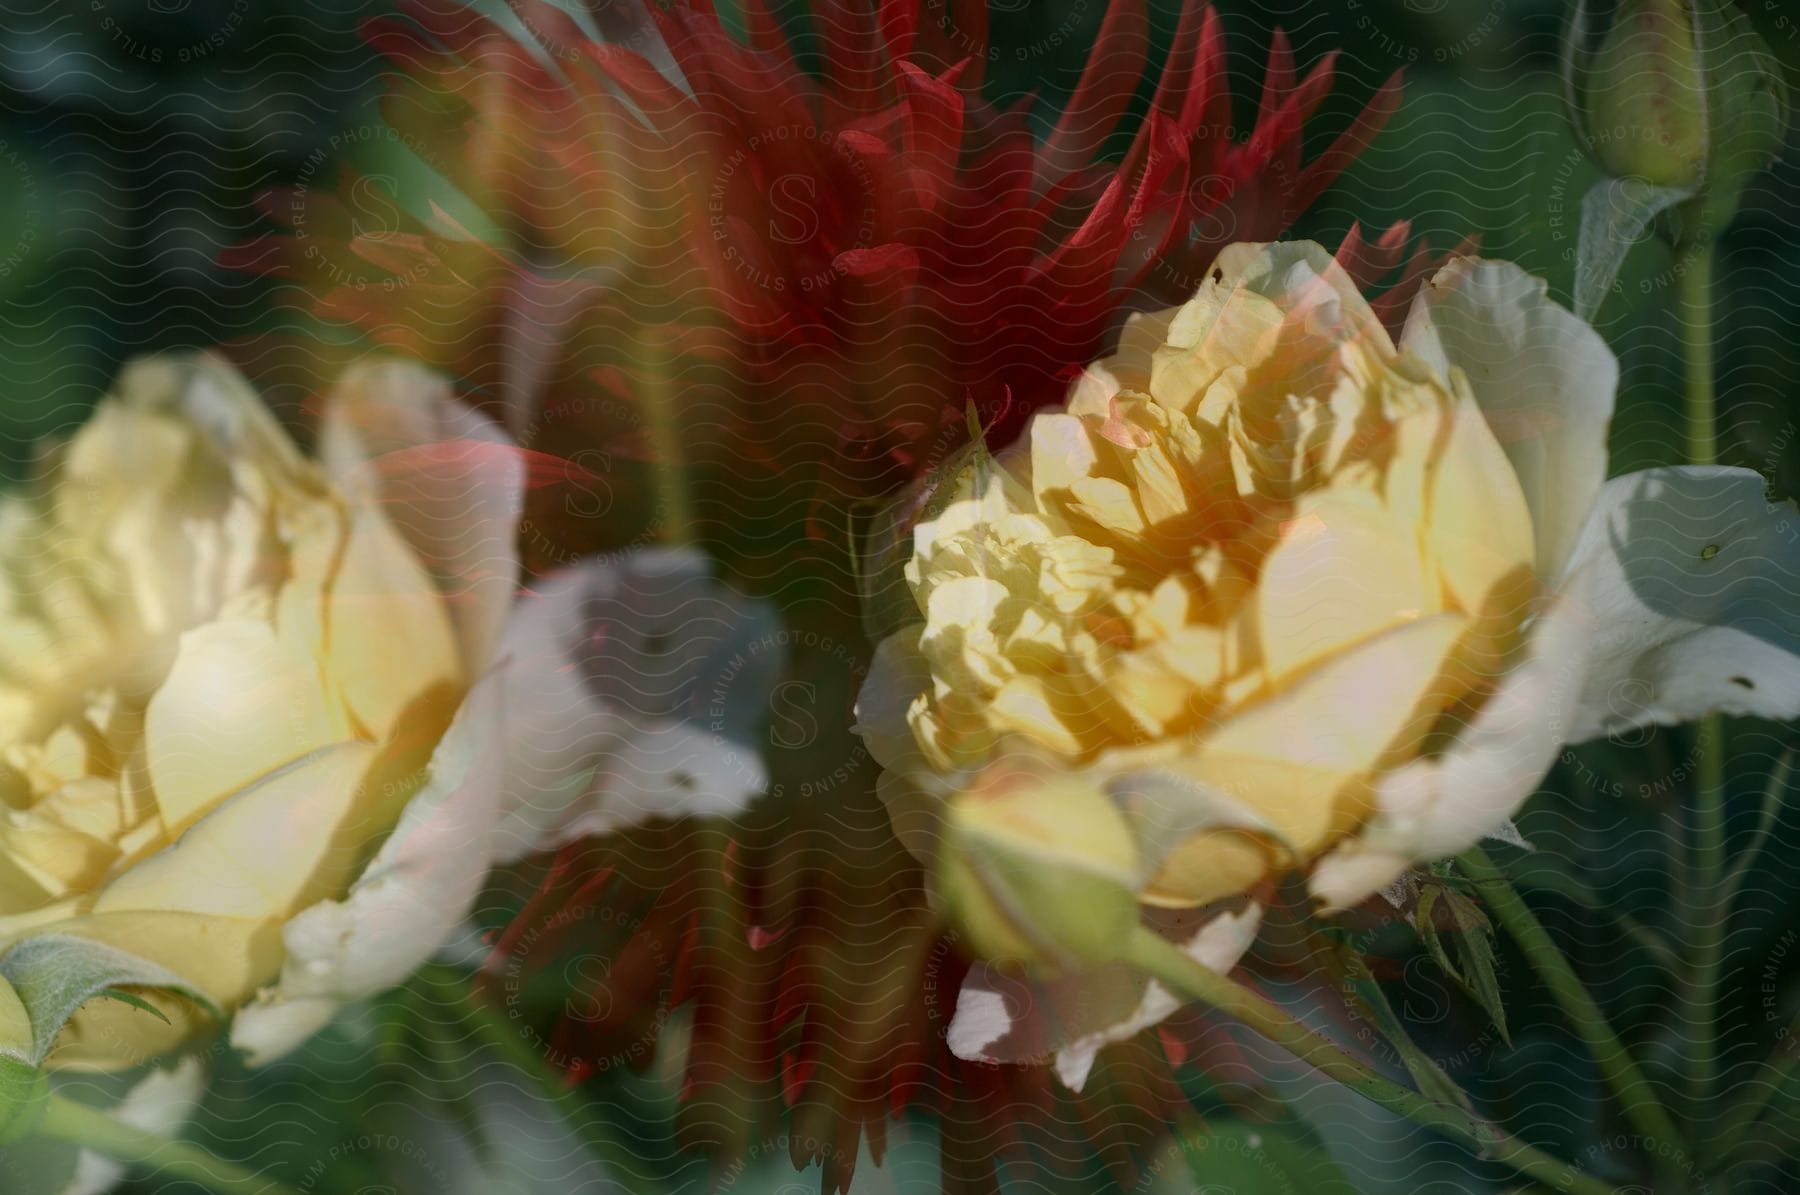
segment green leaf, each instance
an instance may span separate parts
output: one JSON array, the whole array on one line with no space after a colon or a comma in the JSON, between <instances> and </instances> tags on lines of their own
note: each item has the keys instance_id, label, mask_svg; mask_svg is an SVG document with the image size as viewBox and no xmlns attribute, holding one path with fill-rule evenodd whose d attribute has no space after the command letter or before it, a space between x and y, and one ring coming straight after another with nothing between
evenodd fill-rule
<instances>
[{"instance_id":1,"label":"green leaf","mask_svg":"<svg viewBox=\"0 0 1800 1195\"><path fill-rule=\"evenodd\" d=\"M1492 925L1477 902L1452 888L1436 883L1424 886L1419 898L1416 920L1421 940L1442 971L1449 977L1486 1012L1507 1045L1511 1045L1500 987L1495 969ZM1434 915L1441 901L1455 931L1448 936L1457 961L1452 963Z\"/></svg>"},{"instance_id":2,"label":"green leaf","mask_svg":"<svg viewBox=\"0 0 1800 1195\"><path fill-rule=\"evenodd\" d=\"M120 988L108 988L96 994L98 998L111 999L147 1013L166 1024L171 1024L168 1017L160 1010L143 998Z\"/></svg>"},{"instance_id":3,"label":"green leaf","mask_svg":"<svg viewBox=\"0 0 1800 1195\"><path fill-rule=\"evenodd\" d=\"M1161 1172L1162 1182L1151 1188L1156 1191L1247 1192L1305 1191L1314 1195L1353 1195L1355 1188L1313 1136L1296 1126L1281 1123L1257 1124L1226 1120L1210 1122L1204 1130L1183 1132L1176 1145L1193 1185L1166 1181L1177 1176Z\"/></svg>"},{"instance_id":4,"label":"green leaf","mask_svg":"<svg viewBox=\"0 0 1800 1195\"><path fill-rule=\"evenodd\" d=\"M223 1016L208 998L173 972L123 950L84 938L52 934L26 939L0 956L0 977L12 984L31 1022L32 1040L20 1060L34 1066L41 1063L70 1017L90 999L105 995L138 1007L147 1007L141 999L114 990L133 987L174 991L196 1002L213 1016Z\"/></svg>"},{"instance_id":5,"label":"green leaf","mask_svg":"<svg viewBox=\"0 0 1800 1195\"><path fill-rule=\"evenodd\" d=\"M1583 320L1592 320L1606 298L1632 245L1642 238L1652 221L1661 213L1694 196L1694 189L1657 186L1636 178L1609 178L1596 183L1583 199L1573 293L1575 314Z\"/></svg>"},{"instance_id":6,"label":"green leaf","mask_svg":"<svg viewBox=\"0 0 1800 1195\"><path fill-rule=\"evenodd\" d=\"M1413 1042L1382 988L1369 971L1361 955L1352 948L1339 952L1339 962L1349 983L1340 985L1365 1019L1376 1025L1385 1040L1393 1047L1421 1094L1439 1103L1472 1112L1474 1108L1469 1097L1443 1070L1436 1062ZM1421 894L1421 911L1426 909L1426 897ZM1421 926L1425 923L1422 915L1419 919Z\"/></svg>"},{"instance_id":7,"label":"green leaf","mask_svg":"<svg viewBox=\"0 0 1800 1195\"><path fill-rule=\"evenodd\" d=\"M1459 969L1445 968L1487 1013L1506 1044L1512 1045L1506 1020L1503 1000L1495 968L1492 926L1478 905L1468 897L1452 890L1445 890L1446 902L1460 931L1454 940L1457 956L1462 965Z\"/></svg>"},{"instance_id":8,"label":"green leaf","mask_svg":"<svg viewBox=\"0 0 1800 1195\"><path fill-rule=\"evenodd\" d=\"M49 1101L49 1083L47 1075L36 1067L14 1058L0 1056L0 1145L6 1145L28 1136L42 1117Z\"/></svg>"}]
</instances>

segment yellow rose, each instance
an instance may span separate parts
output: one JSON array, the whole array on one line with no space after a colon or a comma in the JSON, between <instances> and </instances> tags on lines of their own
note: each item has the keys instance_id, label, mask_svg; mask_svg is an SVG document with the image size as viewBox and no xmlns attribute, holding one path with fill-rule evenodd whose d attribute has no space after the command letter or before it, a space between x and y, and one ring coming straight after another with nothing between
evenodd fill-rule
<instances>
[{"instance_id":1,"label":"yellow rose","mask_svg":"<svg viewBox=\"0 0 1800 1195\"><path fill-rule=\"evenodd\" d=\"M1039 413L1017 445L964 466L916 526L905 576L921 618L882 642L857 710L899 831L924 851L946 838L940 801L958 805L1016 757L1053 759L1060 789L1078 783L1107 794L1139 829L1142 902L1169 910L1210 907L1243 930L1244 897L1275 871L1308 868L1314 893L1331 906L1359 902L1417 861L1455 852L1504 827L1565 741L1721 708L1786 716L1800 710L1800 667L1755 642L1779 622L1785 651L1800 645L1793 616L1771 621L1760 602L1800 578L1800 556L1747 470L1657 470L1602 485L1617 364L1593 330L1544 297L1544 285L1505 263L1457 261L1425 286L1398 347L1337 264L1315 244L1229 247L1191 303L1130 322L1115 355L1087 369L1062 409ZM1126 1025L1173 1006L1153 990ZM1654 595L1641 582L1655 567L1671 574ZM1793 562L1786 577L1769 578L1768 561ZM1213 936L1207 963L1231 966Z\"/></svg>"},{"instance_id":2,"label":"yellow rose","mask_svg":"<svg viewBox=\"0 0 1800 1195\"><path fill-rule=\"evenodd\" d=\"M115 1068L145 1061L234 1012L233 1042L262 1059L291 1048L347 1000L402 981L463 919L490 864L591 831L689 807L734 808L760 784L760 774L710 775L698 740L679 758L624 774L595 755L679 742L667 709L619 709L592 685L624 644L654 631L642 606L707 583L690 559L651 555L572 570L520 601L514 546L524 468L511 441L421 369L398 362L361 365L330 395L319 428L320 459L305 458L239 378L215 358L138 362L70 442L54 450L30 491L0 500L0 1053L39 1062L20 1026L55 1013L53 1065ZM36 991L16 972L73 941L112 947L206 1000L150 985L140 991L168 1023L122 1001L89 1000L74 1013L18 1000ZM596 654L581 621L610 601L612 657ZM688 779L679 792L657 768L679 765Z\"/></svg>"},{"instance_id":3,"label":"yellow rose","mask_svg":"<svg viewBox=\"0 0 1800 1195\"><path fill-rule=\"evenodd\" d=\"M253 395L218 365L152 359L132 367L73 440L54 452L35 490L0 503L0 762L0 946L51 930L114 945L179 973L221 1008L237 1007L280 970L282 925L296 910L344 891L396 819L471 676L442 594L372 494L351 499L299 452ZM150 992L169 1025L118 1002L93 1002L67 1028L58 1062L107 1064L155 1055L193 1031L199 1011L190 1001Z\"/></svg>"}]
</instances>

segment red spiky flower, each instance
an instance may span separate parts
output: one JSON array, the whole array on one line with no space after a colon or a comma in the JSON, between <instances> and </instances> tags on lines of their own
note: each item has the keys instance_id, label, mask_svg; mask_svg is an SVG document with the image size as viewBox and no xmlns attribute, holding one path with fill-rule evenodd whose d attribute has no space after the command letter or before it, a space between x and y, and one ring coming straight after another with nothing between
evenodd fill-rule
<instances>
[{"instance_id":1,"label":"red spiky flower","mask_svg":"<svg viewBox=\"0 0 1800 1195\"><path fill-rule=\"evenodd\" d=\"M397 69L383 110L390 123L506 235L483 242L441 211L433 229L358 226L355 213L316 192L274 199L277 220L319 210L309 226L239 252L240 263L288 273L323 314L445 367L525 423L596 388L636 401L647 384L636 331L662 325L681 389L680 429L698 457L738 480L758 474L839 498L885 493L928 465L935 437L972 402L995 443L1008 439L1031 410L1060 398L1069 372L1094 356L1127 307L1183 297L1224 242L1275 238L1338 174L1394 110L1399 82L1391 79L1322 155L1302 162L1302 129L1334 85L1331 56L1298 78L1290 45L1278 31L1250 135L1236 139L1218 15L1188 0L1146 113L1128 137L1118 130L1148 66L1149 27L1143 0L1114 0L1072 97L1046 138L1034 139L1024 104L997 109L980 94L987 49L985 0L861 0L820 7L812 24L824 47L822 76L805 73L761 0L745 5L746 38L728 32L707 2L601 6L623 44L592 41L562 11L533 0L514 3L527 39L444 0L405 0L410 21L372 20L367 34ZM341 197L380 191L380 181L345 179Z\"/></svg>"}]
</instances>

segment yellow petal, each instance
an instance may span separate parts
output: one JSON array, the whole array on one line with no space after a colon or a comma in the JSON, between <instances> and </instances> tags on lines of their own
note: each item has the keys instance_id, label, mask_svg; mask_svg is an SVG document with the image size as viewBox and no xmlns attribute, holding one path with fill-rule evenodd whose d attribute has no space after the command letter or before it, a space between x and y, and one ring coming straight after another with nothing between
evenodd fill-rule
<instances>
[{"instance_id":1,"label":"yellow petal","mask_svg":"<svg viewBox=\"0 0 1800 1195\"><path fill-rule=\"evenodd\" d=\"M1217 684L1224 675L1226 640L1224 632L1209 626L1197 625L1180 629L1152 646L1151 652L1162 665L1180 675L1195 689L1208 689Z\"/></svg>"},{"instance_id":2,"label":"yellow petal","mask_svg":"<svg viewBox=\"0 0 1800 1195\"><path fill-rule=\"evenodd\" d=\"M1272 863L1270 848L1253 835L1234 829L1213 829L1189 837L1173 849L1164 860L1153 881L1140 893L1140 901L1157 907L1174 908L1195 907L1246 891L1266 874Z\"/></svg>"},{"instance_id":3,"label":"yellow petal","mask_svg":"<svg viewBox=\"0 0 1800 1195\"><path fill-rule=\"evenodd\" d=\"M257 618L234 618L204 625L182 635L174 666L145 711L146 767L167 832L175 835L229 794L282 765L347 736L331 714L317 666L310 654L279 638L267 623Z\"/></svg>"},{"instance_id":4,"label":"yellow petal","mask_svg":"<svg viewBox=\"0 0 1800 1195\"><path fill-rule=\"evenodd\" d=\"M103 878L117 856L117 849L109 842L70 828L33 812L8 812L0 816L0 855L52 900L72 892L89 890Z\"/></svg>"},{"instance_id":5,"label":"yellow petal","mask_svg":"<svg viewBox=\"0 0 1800 1195\"><path fill-rule=\"evenodd\" d=\"M1386 632L1361 648L1334 659L1289 688L1228 720L1203 742L1194 766L1199 778L1257 809L1288 842L1309 851L1330 835L1340 820L1335 798L1374 770L1392 753L1410 753L1462 681L1453 664L1456 651L1465 640L1470 624L1460 616L1444 614Z\"/></svg>"},{"instance_id":6,"label":"yellow petal","mask_svg":"<svg viewBox=\"0 0 1800 1195\"><path fill-rule=\"evenodd\" d=\"M1466 614L1481 611L1497 584L1520 569L1532 569L1536 553L1532 522L1517 475L1473 400L1464 394L1453 412L1449 441L1438 462L1432 484L1427 543L1449 595Z\"/></svg>"},{"instance_id":7,"label":"yellow petal","mask_svg":"<svg viewBox=\"0 0 1800 1195\"><path fill-rule=\"evenodd\" d=\"M1159 643L1150 648L1123 655L1109 674L1106 693L1130 719L1134 733L1143 736L1162 736L1188 711L1195 694L1194 686L1179 672L1163 662L1165 644Z\"/></svg>"},{"instance_id":8,"label":"yellow petal","mask_svg":"<svg viewBox=\"0 0 1800 1195\"><path fill-rule=\"evenodd\" d=\"M1418 529L1398 523L1368 491L1332 490L1304 499L1265 562L1258 592L1259 636L1266 671L1276 681L1389 628L1437 611L1435 585L1428 586L1418 547Z\"/></svg>"},{"instance_id":9,"label":"yellow petal","mask_svg":"<svg viewBox=\"0 0 1800 1195\"><path fill-rule=\"evenodd\" d=\"M1069 725L1068 714L1073 713L1079 718L1080 711L1058 711L1052 695L1043 682L1037 678L1020 676L1009 680L993 698L988 712L994 728L1002 733L1015 732L1064 755L1075 756L1083 751L1083 744Z\"/></svg>"},{"instance_id":10,"label":"yellow petal","mask_svg":"<svg viewBox=\"0 0 1800 1195\"><path fill-rule=\"evenodd\" d=\"M0 925L10 924L15 917L26 915L55 901L61 893L61 886L15 859L4 853L0 853Z\"/></svg>"},{"instance_id":11,"label":"yellow petal","mask_svg":"<svg viewBox=\"0 0 1800 1195\"><path fill-rule=\"evenodd\" d=\"M1054 509L1054 503L1048 496L1067 490L1077 481L1093 474L1097 465L1097 453L1091 436L1082 420L1070 414L1046 413L1034 417L1029 433L1032 490L1043 509Z\"/></svg>"},{"instance_id":12,"label":"yellow petal","mask_svg":"<svg viewBox=\"0 0 1800 1195\"><path fill-rule=\"evenodd\" d=\"M1146 520L1132 491L1120 481L1102 477L1090 477L1077 480L1071 488L1077 501L1071 506L1072 511L1085 516L1112 533L1130 538L1140 537L1146 526Z\"/></svg>"},{"instance_id":13,"label":"yellow petal","mask_svg":"<svg viewBox=\"0 0 1800 1195\"><path fill-rule=\"evenodd\" d=\"M283 954L279 923L165 911L130 911L84 916L54 924L54 930L117 946L177 974L228 1012L278 975ZM175 1048L199 1032L214 1027L211 1018L191 1000L172 993L144 989L137 993L168 1017L168 1024L143 1011L113 1000L93 1000L84 1005L60 1035L49 1062L56 1067L115 1070L139 1066Z\"/></svg>"},{"instance_id":14,"label":"yellow petal","mask_svg":"<svg viewBox=\"0 0 1800 1195\"><path fill-rule=\"evenodd\" d=\"M367 743L344 743L330 746L239 791L190 828L178 841L126 870L100 892L93 908L97 914L131 911L170 911L206 914L249 922L280 921L321 887L340 889L353 877L369 844L387 825L357 825L357 817L373 796L364 792L364 781L379 752Z\"/></svg>"},{"instance_id":15,"label":"yellow petal","mask_svg":"<svg viewBox=\"0 0 1800 1195\"><path fill-rule=\"evenodd\" d=\"M34 812L68 828L105 841L113 841L125 831L127 824L124 819L119 785L116 781L90 776L70 782L34 806Z\"/></svg>"},{"instance_id":16,"label":"yellow petal","mask_svg":"<svg viewBox=\"0 0 1800 1195\"><path fill-rule=\"evenodd\" d=\"M457 641L441 596L409 547L378 508L365 502L352 511L350 532L326 608L330 676L359 723L371 737L385 738L405 708L432 686L462 679Z\"/></svg>"}]
</instances>

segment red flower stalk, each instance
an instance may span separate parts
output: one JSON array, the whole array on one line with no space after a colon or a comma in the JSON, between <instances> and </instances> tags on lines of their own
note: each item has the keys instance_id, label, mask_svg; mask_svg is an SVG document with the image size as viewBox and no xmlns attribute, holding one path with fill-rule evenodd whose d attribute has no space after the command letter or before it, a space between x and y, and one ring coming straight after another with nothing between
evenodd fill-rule
<instances>
[{"instance_id":1,"label":"red flower stalk","mask_svg":"<svg viewBox=\"0 0 1800 1195\"><path fill-rule=\"evenodd\" d=\"M433 233L314 226L240 252L242 264L287 272L325 314L454 371L525 426L586 391L639 399L645 380L631 350L643 325L673 324L683 433L701 464L816 485L837 498L888 493L952 447L971 401L995 444L1010 438L1030 411L1061 398L1070 372L1094 357L1128 308L1184 298L1224 242L1275 238L1347 165L1396 107L1399 79L1390 80L1323 155L1302 162L1301 131L1334 85L1332 56L1299 78L1287 38L1277 31L1251 134L1236 140L1218 15L1188 0L1146 114L1129 136L1115 136L1149 64L1144 0L1112 0L1072 98L1045 139L1034 140L1023 105L997 109L980 96L988 49L985 0L858 0L822 8L813 23L824 45L822 76L806 74L762 0L745 5L746 39L732 36L705 0L642 8L618 45L593 41L559 10L533 0L515 0L529 42L446 0L404 0L412 21L372 20L367 35L397 69L384 110L391 124L507 234L503 244L477 245L441 214Z\"/></svg>"}]
</instances>

